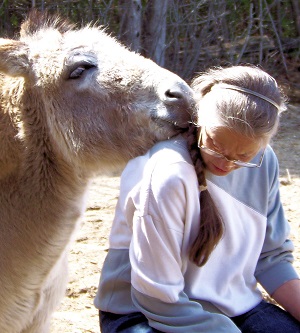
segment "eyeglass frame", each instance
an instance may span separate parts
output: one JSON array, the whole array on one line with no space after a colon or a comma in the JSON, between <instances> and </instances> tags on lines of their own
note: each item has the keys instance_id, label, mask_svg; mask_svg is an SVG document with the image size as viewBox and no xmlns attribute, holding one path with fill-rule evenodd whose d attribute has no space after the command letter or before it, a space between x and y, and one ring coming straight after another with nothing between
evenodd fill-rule
<instances>
[{"instance_id":1,"label":"eyeglass frame","mask_svg":"<svg viewBox=\"0 0 300 333\"><path fill-rule=\"evenodd\" d=\"M203 143L201 146L202 132L202 128L201 128L198 140L198 148L205 153L209 154L211 156L218 158L224 159L228 162L240 167L259 168L261 167L265 153L265 149L264 147L263 152L258 163L258 164L248 162L244 162L239 160L231 160L222 154L211 149L203 145Z\"/></svg>"}]
</instances>

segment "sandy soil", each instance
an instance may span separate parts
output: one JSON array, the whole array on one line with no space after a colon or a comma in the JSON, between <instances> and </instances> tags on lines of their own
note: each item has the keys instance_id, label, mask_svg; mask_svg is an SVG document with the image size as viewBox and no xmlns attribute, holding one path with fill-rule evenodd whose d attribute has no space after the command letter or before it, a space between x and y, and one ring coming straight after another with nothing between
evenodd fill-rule
<instances>
[{"instance_id":1,"label":"sandy soil","mask_svg":"<svg viewBox=\"0 0 300 333\"><path fill-rule=\"evenodd\" d=\"M83 225L71 250L69 258L69 282L65 297L57 311L53 316L51 333L99 333L98 313L92 304L97 288L102 265L105 257L108 243L108 236L118 194L119 184L119 177L106 177L102 176L94 180L91 187L87 209L83 221ZM294 242L296 250L295 256L296 258L295 265L300 275L300 240L299 235L300 223L300 106L290 106L289 111L282 115L281 126L272 145L279 158L280 166L281 195L287 218L291 226L291 237Z\"/></svg>"}]
</instances>

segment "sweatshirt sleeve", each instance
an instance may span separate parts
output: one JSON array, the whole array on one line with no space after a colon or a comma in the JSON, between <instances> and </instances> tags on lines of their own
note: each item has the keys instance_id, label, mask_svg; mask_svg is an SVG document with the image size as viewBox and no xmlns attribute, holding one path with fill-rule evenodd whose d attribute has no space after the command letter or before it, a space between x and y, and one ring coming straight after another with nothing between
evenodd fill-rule
<instances>
[{"instance_id":1,"label":"sweatshirt sleeve","mask_svg":"<svg viewBox=\"0 0 300 333\"><path fill-rule=\"evenodd\" d=\"M190 238L193 233L192 225L195 218L199 219L199 203L197 181L192 166L184 162L169 165L165 168L160 166L158 172L154 171L151 175L143 178L149 179L149 183L141 189L140 209L135 212L133 220L133 235L129 251L132 270L131 274L132 292L132 298L135 305L148 319L151 326L164 332L180 333L194 332L225 333L236 333L240 331L232 321L224 315L205 311L200 304L189 299L184 292L185 283L183 273L190 243ZM191 184L196 184L194 189Z\"/></svg>"},{"instance_id":2,"label":"sweatshirt sleeve","mask_svg":"<svg viewBox=\"0 0 300 333\"><path fill-rule=\"evenodd\" d=\"M136 307L148 318L150 326L151 326L163 332L176 333L241 333L237 326L227 317L221 314L204 311L200 304L191 300L182 292L178 295L178 301L174 303L167 303L151 297L139 292L132 287L132 299Z\"/></svg>"},{"instance_id":3,"label":"sweatshirt sleeve","mask_svg":"<svg viewBox=\"0 0 300 333\"><path fill-rule=\"evenodd\" d=\"M272 295L276 289L286 282L293 279L297 279L298 275L292 264L294 259L292 253L294 249L292 241L288 237L290 229L288 222L285 217L280 197L279 186L279 171L277 158L274 153L270 156L269 167L269 182L270 186L269 195L267 219L267 226L265 239L261 255L260 256L256 270L256 278L269 294Z\"/></svg>"}]
</instances>

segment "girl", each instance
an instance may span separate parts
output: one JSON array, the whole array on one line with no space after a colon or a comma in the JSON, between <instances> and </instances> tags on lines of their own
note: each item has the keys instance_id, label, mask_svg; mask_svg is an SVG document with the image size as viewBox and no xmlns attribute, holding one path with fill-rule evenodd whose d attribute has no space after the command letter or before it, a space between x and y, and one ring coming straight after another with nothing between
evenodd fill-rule
<instances>
[{"instance_id":1,"label":"girl","mask_svg":"<svg viewBox=\"0 0 300 333\"><path fill-rule=\"evenodd\" d=\"M288 237L289 227L284 215L279 195L278 166L276 156L268 143L277 130L280 112L284 110L284 102L274 79L262 70L252 66L235 66L228 68L210 70L194 79L192 86L196 94L197 108L193 125L187 133L157 144L144 155L130 161L122 174L119 198L110 236L110 248L104 264L95 303L100 312L101 333L126 332L200 332L219 333L254 332L293 333L300 332L300 282L292 263L293 246ZM285 310L265 302L258 287L258 282Z\"/></svg>"}]
</instances>

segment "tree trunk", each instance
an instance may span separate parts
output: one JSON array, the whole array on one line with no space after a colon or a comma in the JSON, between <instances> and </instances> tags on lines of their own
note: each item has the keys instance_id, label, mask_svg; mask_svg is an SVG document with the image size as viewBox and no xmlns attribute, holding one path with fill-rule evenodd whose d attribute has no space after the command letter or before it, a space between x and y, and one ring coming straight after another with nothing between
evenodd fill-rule
<instances>
[{"instance_id":1,"label":"tree trunk","mask_svg":"<svg viewBox=\"0 0 300 333\"><path fill-rule=\"evenodd\" d=\"M146 7L145 12L143 30L143 52L145 56L150 58L161 66L165 65L166 34L166 20L168 5L168 0L149 0Z\"/></svg>"},{"instance_id":2,"label":"tree trunk","mask_svg":"<svg viewBox=\"0 0 300 333\"><path fill-rule=\"evenodd\" d=\"M296 30L298 34L298 37L300 37L300 9L299 0L293 0L291 1L292 5L292 9L293 8L292 12L294 15Z\"/></svg>"},{"instance_id":3,"label":"tree trunk","mask_svg":"<svg viewBox=\"0 0 300 333\"><path fill-rule=\"evenodd\" d=\"M121 0L120 3L123 9L123 14L121 19L120 30L121 31L120 36L122 42L129 47L132 51L140 52L141 48L141 33L142 11L142 7L141 0Z\"/></svg>"}]
</instances>

